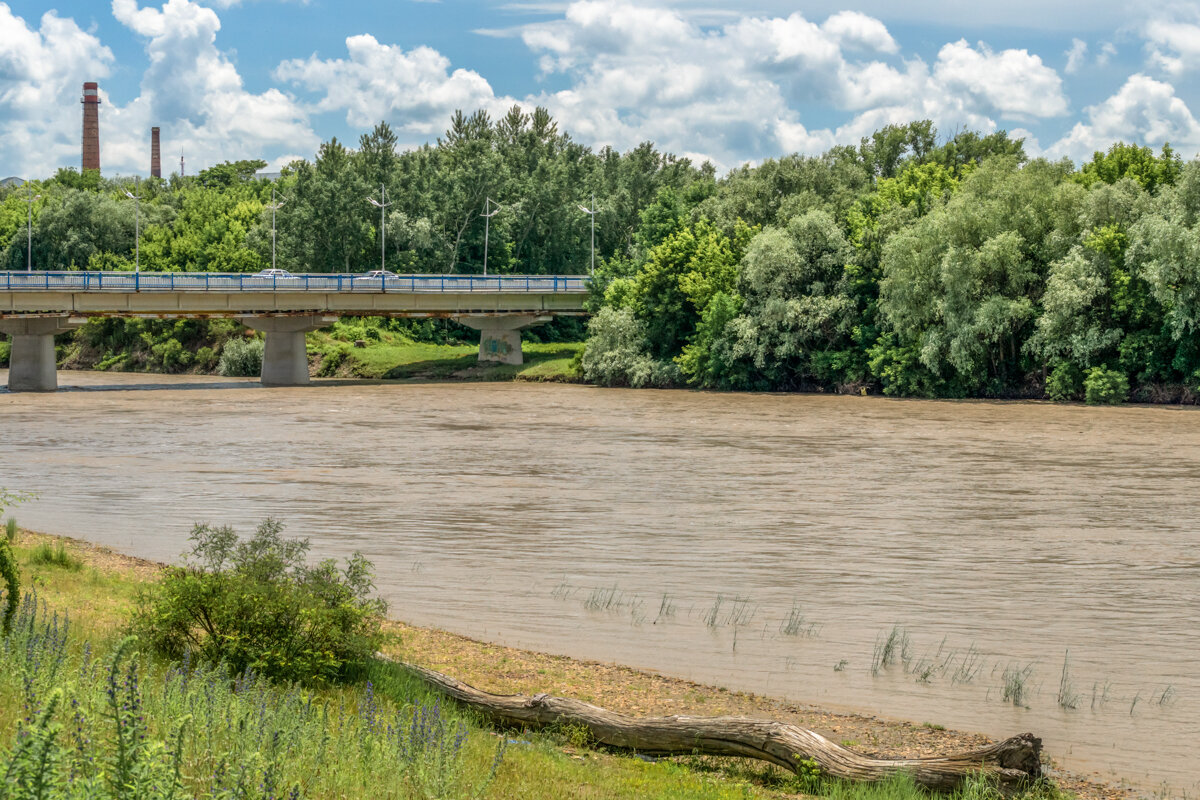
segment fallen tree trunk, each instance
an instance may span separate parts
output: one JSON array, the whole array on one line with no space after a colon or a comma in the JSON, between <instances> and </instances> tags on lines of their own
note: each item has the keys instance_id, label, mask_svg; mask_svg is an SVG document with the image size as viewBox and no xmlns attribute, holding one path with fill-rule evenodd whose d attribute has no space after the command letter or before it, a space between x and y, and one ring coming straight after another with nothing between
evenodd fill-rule
<instances>
[{"instance_id":1,"label":"fallen tree trunk","mask_svg":"<svg viewBox=\"0 0 1200 800\"><path fill-rule=\"evenodd\" d=\"M596 743L650 755L678 755L699 754L760 759L796 772L801 760L815 760L823 775L857 781L880 781L903 771L919 784L934 789L953 789L966 775L982 773L996 779L1002 787L1015 788L1040 776L1041 739L1026 733L980 749L943 756L888 759L865 756L832 742L815 732L781 722L741 717L696 717L680 715L638 718L611 711L581 701L547 695L496 695L483 692L444 674L400 661L401 665L444 693L497 722L536 728L561 723L585 726Z\"/></svg>"}]
</instances>

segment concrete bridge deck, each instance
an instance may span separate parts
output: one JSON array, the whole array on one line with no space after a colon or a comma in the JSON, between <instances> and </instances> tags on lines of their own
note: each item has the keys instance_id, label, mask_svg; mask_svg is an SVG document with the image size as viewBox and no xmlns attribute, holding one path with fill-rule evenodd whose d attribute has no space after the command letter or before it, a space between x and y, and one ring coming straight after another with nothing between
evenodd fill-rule
<instances>
[{"instance_id":1,"label":"concrete bridge deck","mask_svg":"<svg viewBox=\"0 0 1200 800\"><path fill-rule=\"evenodd\" d=\"M52 336L82 324L92 317L233 317L266 334L262 379L267 385L297 385L309 381L303 333L333 324L339 316L446 317L481 331L480 360L522 364L519 330L548 321L556 315L580 315L588 292L587 276L539 276L401 275L381 277L321 274L265 277L251 274L88 272L0 272L0 332L11 336L9 387L10 391L52 391L57 388Z\"/></svg>"}]
</instances>

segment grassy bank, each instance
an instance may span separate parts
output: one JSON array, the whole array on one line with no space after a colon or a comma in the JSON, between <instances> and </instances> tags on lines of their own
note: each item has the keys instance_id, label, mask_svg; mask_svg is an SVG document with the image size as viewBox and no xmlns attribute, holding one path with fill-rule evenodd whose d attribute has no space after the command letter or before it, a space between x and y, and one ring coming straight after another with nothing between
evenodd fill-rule
<instances>
[{"instance_id":1,"label":"grassy bank","mask_svg":"<svg viewBox=\"0 0 1200 800\"><path fill-rule=\"evenodd\" d=\"M478 333L445 322L348 318L307 336L310 370L315 376L379 379L494 381L579 381L578 359L583 347L582 341L551 342L537 341L537 331L523 343L524 365L478 363ZM134 320L108 319L93 321L77 331L61 335L55 342L60 368L180 374L221 374L224 349L262 338L233 320ZM551 338L576 335L578 330L548 325L547 335ZM0 368L8 365L10 343L0 340ZM257 374L257 364L247 364L248 374Z\"/></svg>"},{"instance_id":2,"label":"grassy bank","mask_svg":"<svg viewBox=\"0 0 1200 800\"><path fill-rule=\"evenodd\" d=\"M522 346L524 365L510 365L478 362L478 343L453 343L441 344L413 341L402 334L368 329L375 336L358 338L354 327L340 325L308 335L308 344L313 374L325 377L352 377L376 379L458 380L477 381L579 381L575 360L584 345L580 342L556 343L525 342Z\"/></svg>"},{"instance_id":3,"label":"grassy bank","mask_svg":"<svg viewBox=\"0 0 1200 800\"><path fill-rule=\"evenodd\" d=\"M231 682L194 665L170 664L121 645L124 623L140 589L158 578L160 566L78 542L21 531L14 546L29 595L0 654L0 744L6 764L14 747L36 750L52 731L62 745L57 773L71 778L41 797L81 796L82 787L104 785L120 767L116 748L125 734L139 748L128 778L158 792L127 796L610 798L779 798L813 791L825 796L882 800L923 796L903 779L875 788L801 779L756 762L691 757L656 761L592 749L578 731L496 731L439 699L396 667L380 662L359 683L327 689L281 687L250 677ZM682 713L768 716L812 727L837 741L855 741L861 749L882 753L920 753L977 746L984 737L860 716L835 714L628 669L512 649L396 622L388 654L446 672L491 691L547 692L580 698L633 714ZM1102 788L1078 783L1080 797L1107 796ZM989 796L985 786L969 786L973 797ZM1041 787L1038 797L1059 796L1056 789ZM3 791L0 797L40 796Z\"/></svg>"}]
</instances>

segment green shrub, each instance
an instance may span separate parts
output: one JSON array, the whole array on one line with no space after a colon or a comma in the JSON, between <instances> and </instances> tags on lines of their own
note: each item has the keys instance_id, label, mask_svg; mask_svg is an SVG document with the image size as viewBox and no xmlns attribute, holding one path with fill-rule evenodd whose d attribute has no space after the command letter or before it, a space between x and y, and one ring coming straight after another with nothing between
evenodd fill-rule
<instances>
[{"instance_id":1,"label":"green shrub","mask_svg":"<svg viewBox=\"0 0 1200 800\"><path fill-rule=\"evenodd\" d=\"M5 602L3 616L0 620L0 633L6 636L10 633L14 616L17 610L20 599L20 575L15 556L7 538L0 540L0 578L4 584Z\"/></svg>"},{"instance_id":2,"label":"green shrub","mask_svg":"<svg viewBox=\"0 0 1200 800\"><path fill-rule=\"evenodd\" d=\"M8 366L10 357L11 347L11 343L6 341L4 342L0 342L0 366Z\"/></svg>"},{"instance_id":3,"label":"green shrub","mask_svg":"<svg viewBox=\"0 0 1200 800\"><path fill-rule=\"evenodd\" d=\"M344 345L338 345L329 348L323 355L317 374L320 377L330 377L335 376L345 361L349 354L349 349Z\"/></svg>"},{"instance_id":4,"label":"green shrub","mask_svg":"<svg viewBox=\"0 0 1200 800\"><path fill-rule=\"evenodd\" d=\"M131 627L143 642L170 658L180 658L191 652L212 663L224 662L237 673L249 670L270 678L318 684L336 682L353 676L368 664L384 640L381 624L386 604L372 596L371 563L356 552L341 570L331 558L309 567L305 559L310 542L282 538L282 524L268 518L249 540L242 540L231 527L195 526L190 537L193 547L182 567L169 568L161 582L142 592Z\"/></svg>"},{"instance_id":5,"label":"green shrub","mask_svg":"<svg viewBox=\"0 0 1200 800\"><path fill-rule=\"evenodd\" d=\"M1078 399L1081 393L1083 378L1082 372L1073 364L1069 362L1062 362L1055 367L1047 378L1045 391L1048 398L1055 401L1064 401Z\"/></svg>"},{"instance_id":6,"label":"green shrub","mask_svg":"<svg viewBox=\"0 0 1200 800\"><path fill-rule=\"evenodd\" d=\"M194 365L205 372L211 371L216 365L218 360L217 355L213 348L207 346L203 346L196 351L193 361Z\"/></svg>"},{"instance_id":7,"label":"green shrub","mask_svg":"<svg viewBox=\"0 0 1200 800\"><path fill-rule=\"evenodd\" d=\"M42 541L35 549L30 559L30 563L46 566L55 566L74 571L79 570L82 566L83 561L66 549L65 545L60 541L53 545L46 541Z\"/></svg>"},{"instance_id":8,"label":"green shrub","mask_svg":"<svg viewBox=\"0 0 1200 800\"><path fill-rule=\"evenodd\" d=\"M166 373L177 372L187 367L192 358L192 354L186 350L177 338L169 338L164 341L153 345L151 351L155 360Z\"/></svg>"},{"instance_id":9,"label":"green shrub","mask_svg":"<svg viewBox=\"0 0 1200 800\"><path fill-rule=\"evenodd\" d=\"M1090 405L1111 404L1120 404L1127 399L1129 392L1129 385L1127 377L1123 373L1101 367L1093 367L1088 372L1084 382L1085 402Z\"/></svg>"},{"instance_id":10,"label":"green shrub","mask_svg":"<svg viewBox=\"0 0 1200 800\"><path fill-rule=\"evenodd\" d=\"M261 373L264 343L261 339L253 338L235 338L230 340L224 345L218 364L217 370L220 375L232 377L254 377Z\"/></svg>"}]
</instances>

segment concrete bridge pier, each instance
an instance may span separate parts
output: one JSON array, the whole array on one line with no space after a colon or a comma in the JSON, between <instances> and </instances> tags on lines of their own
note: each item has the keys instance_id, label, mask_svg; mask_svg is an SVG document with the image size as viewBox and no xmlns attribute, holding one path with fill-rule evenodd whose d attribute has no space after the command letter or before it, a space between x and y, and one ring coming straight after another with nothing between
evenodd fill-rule
<instances>
[{"instance_id":1,"label":"concrete bridge pier","mask_svg":"<svg viewBox=\"0 0 1200 800\"><path fill-rule=\"evenodd\" d=\"M54 336L82 325L85 320L62 317L36 317L0 319L0 332L11 337L8 386L10 392L52 392L57 390L57 378Z\"/></svg>"},{"instance_id":2,"label":"concrete bridge pier","mask_svg":"<svg viewBox=\"0 0 1200 800\"><path fill-rule=\"evenodd\" d=\"M266 333L261 374L261 381L264 386L294 386L305 385L310 382L306 349L305 333L329 326L338 320L336 316L316 315L310 316L260 317L246 317L241 320L249 328Z\"/></svg>"},{"instance_id":3,"label":"concrete bridge pier","mask_svg":"<svg viewBox=\"0 0 1200 800\"><path fill-rule=\"evenodd\" d=\"M460 324L481 331L479 354L478 358L480 362L489 361L515 365L523 365L520 331L524 329L549 322L552 316L528 314L505 316L460 316L455 318Z\"/></svg>"}]
</instances>

